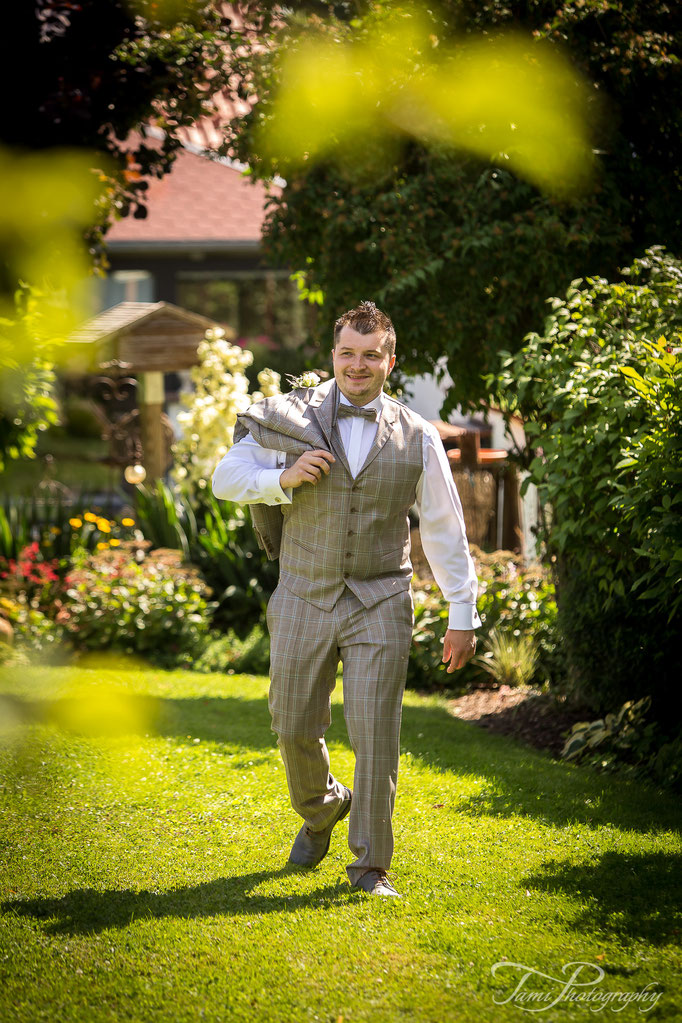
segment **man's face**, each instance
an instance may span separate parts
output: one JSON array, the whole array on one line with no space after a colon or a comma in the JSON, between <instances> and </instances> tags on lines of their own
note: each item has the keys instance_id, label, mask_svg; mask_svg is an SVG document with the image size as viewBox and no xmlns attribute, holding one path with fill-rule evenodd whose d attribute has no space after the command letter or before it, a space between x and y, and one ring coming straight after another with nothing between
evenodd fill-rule
<instances>
[{"instance_id":1,"label":"man's face","mask_svg":"<svg viewBox=\"0 0 682 1023\"><path fill-rule=\"evenodd\" d=\"M336 346L332 351L334 375L340 390L349 401L358 406L366 404L374 399L381 393L384 383L395 363L395 355L390 356L384 345L381 333L361 334L348 325L343 325Z\"/></svg>"}]
</instances>

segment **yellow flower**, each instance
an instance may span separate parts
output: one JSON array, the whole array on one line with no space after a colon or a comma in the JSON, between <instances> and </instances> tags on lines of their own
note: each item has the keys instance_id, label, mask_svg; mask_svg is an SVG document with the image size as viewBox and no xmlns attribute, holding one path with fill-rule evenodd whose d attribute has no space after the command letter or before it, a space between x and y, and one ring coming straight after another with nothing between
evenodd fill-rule
<instances>
[{"instance_id":1,"label":"yellow flower","mask_svg":"<svg viewBox=\"0 0 682 1023\"><path fill-rule=\"evenodd\" d=\"M120 545L121 540L113 538L109 541L110 546L116 546Z\"/></svg>"},{"instance_id":2,"label":"yellow flower","mask_svg":"<svg viewBox=\"0 0 682 1023\"><path fill-rule=\"evenodd\" d=\"M97 520L97 516L90 512L86 512L83 517L85 521L92 522L96 522Z\"/></svg>"},{"instance_id":3,"label":"yellow flower","mask_svg":"<svg viewBox=\"0 0 682 1023\"><path fill-rule=\"evenodd\" d=\"M107 533L111 532L111 528L108 520L101 518L97 520L98 529L102 532Z\"/></svg>"},{"instance_id":4,"label":"yellow flower","mask_svg":"<svg viewBox=\"0 0 682 1023\"><path fill-rule=\"evenodd\" d=\"M135 524L135 520L129 517L126 517L121 520L123 526L134 526Z\"/></svg>"},{"instance_id":5,"label":"yellow flower","mask_svg":"<svg viewBox=\"0 0 682 1023\"><path fill-rule=\"evenodd\" d=\"M61 533L61 529L59 527L53 526L51 527L50 528L50 532L55 535L57 535Z\"/></svg>"},{"instance_id":6,"label":"yellow flower","mask_svg":"<svg viewBox=\"0 0 682 1023\"><path fill-rule=\"evenodd\" d=\"M82 526L82 520L79 518L69 518L69 523L74 529Z\"/></svg>"},{"instance_id":7,"label":"yellow flower","mask_svg":"<svg viewBox=\"0 0 682 1023\"><path fill-rule=\"evenodd\" d=\"M103 542L98 542L97 545L97 549L100 550L107 549L108 545L107 543Z\"/></svg>"}]
</instances>

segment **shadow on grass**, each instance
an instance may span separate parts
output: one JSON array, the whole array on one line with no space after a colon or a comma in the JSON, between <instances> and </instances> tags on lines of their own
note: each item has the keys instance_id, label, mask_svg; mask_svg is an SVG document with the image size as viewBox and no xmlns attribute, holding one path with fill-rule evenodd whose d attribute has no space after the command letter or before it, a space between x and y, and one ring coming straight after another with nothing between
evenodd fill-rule
<instances>
[{"instance_id":1,"label":"shadow on grass","mask_svg":"<svg viewBox=\"0 0 682 1023\"><path fill-rule=\"evenodd\" d=\"M452 809L475 816L506 817L526 816L551 826L578 825L597 828L609 825L648 834L670 831L682 834L682 805L674 793L615 776L599 774L595 769L569 764L528 746L512 737L492 734L474 724L458 720L441 707L404 707L401 737L401 753L410 752L413 764L417 759L434 771L483 779L477 791L458 800Z\"/></svg>"},{"instance_id":2,"label":"shadow on grass","mask_svg":"<svg viewBox=\"0 0 682 1023\"><path fill-rule=\"evenodd\" d=\"M682 832L682 808L675 794L559 761L508 736L493 735L475 725L455 719L443 706L403 706L401 751L436 772L483 780L477 791L452 805L455 810L475 816L509 817L528 816L552 826L579 825L594 827L609 825L652 834L664 831ZM253 752L276 749L276 737L271 729L267 698L201 697L191 698L157 698L151 734L189 744L195 740L244 749L245 759L253 761ZM12 698L16 713L26 723L37 723L49 719L50 710L65 701L50 703ZM351 748L340 704L333 703L332 724L326 734L326 742ZM134 697L143 702L148 697Z\"/></svg>"},{"instance_id":3,"label":"shadow on grass","mask_svg":"<svg viewBox=\"0 0 682 1023\"><path fill-rule=\"evenodd\" d=\"M653 945L679 944L682 927L682 854L650 853L628 854L609 851L593 863L579 863L547 861L539 872L525 877L522 882L530 888L552 894L562 893L581 898L581 911L570 923L575 928L592 933L601 930L629 939L642 939Z\"/></svg>"},{"instance_id":4,"label":"shadow on grass","mask_svg":"<svg viewBox=\"0 0 682 1023\"><path fill-rule=\"evenodd\" d=\"M267 913L289 913L304 909L319 911L364 896L350 888L349 884L340 882L319 887L307 894L268 896L248 893L263 881L300 872L299 868L287 866L278 870L264 870L231 877L221 878L194 886L182 887L163 892L119 890L99 891L92 889L77 889L60 898L38 898L26 900L9 900L0 904L2 913L44 921L44 931L49 934L94 934L110 928L123 928L140 919L157 919L166 917L195 918L218 916L252 916Z\"/></svg>"}]
</instances>

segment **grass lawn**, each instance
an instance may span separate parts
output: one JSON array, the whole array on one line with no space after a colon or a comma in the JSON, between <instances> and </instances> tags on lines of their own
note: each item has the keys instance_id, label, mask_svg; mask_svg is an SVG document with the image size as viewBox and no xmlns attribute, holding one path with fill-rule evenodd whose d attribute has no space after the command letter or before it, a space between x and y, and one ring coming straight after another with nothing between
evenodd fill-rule
<instances>
[{"instance_id":1,"label":"grass lawn","mask_svg":"<svg viewBox=\"0 0 682 1023\"><path fill-rule=\"evenodd\" d=\"M284 866L300 820L289 806L285 776L267 712L267 678L154 671L110 663L105 667L53 668L1 674L5 735L0 749L2 788L0 959L0 1020L5 1021L231 1021L360 1023L524 1020L532 1007L543 1021L589 1020L602 999L601 1019L681 1019L682 811L675 796L564 763L449 716L443 698L406 692L394 830L396 847L391 874L402 899L377 898L351 891L346 879L348 819L336 828L328 857L312 872ZM334 774L352 786L354 760L343 722L340 684L334 694L334 721L327 735ZM575 984L559 995L577 969Z\"/></svg>"}]
</instances>

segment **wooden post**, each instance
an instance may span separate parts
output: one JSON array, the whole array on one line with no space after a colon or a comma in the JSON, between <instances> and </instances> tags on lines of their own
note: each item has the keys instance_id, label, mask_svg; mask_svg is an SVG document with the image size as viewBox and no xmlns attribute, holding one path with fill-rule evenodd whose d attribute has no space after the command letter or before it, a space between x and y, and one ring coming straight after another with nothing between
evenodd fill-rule
<instances>
[{"instance_id":1,"label":"wooden post","mask_svg":"<svg viewBox=\"0 0 682 1023\"><path fill-rule=\"evenodd\" d=\"M464 468L474 470L479 466L480 434L479 430L472 430L464 433L457 438L457 442L460 450L460 465Z\"/></svg>"},{"instance_id":2,"label":"wooden post","mask_svg":"<svg viewBox=\"0 0 682 1023\"><path fill-rule=\"evenodd\" d=\"M161 416L164 402L164 374L159 371L139 373L138 395L140 414L140 428L143 451L143 463L147 473L147 478L150 483L163 476L165 468L165 450Z\"/></svg>"},{"instance_id":3,"label":"wooden post","mask_svg":"<svg viewBox=\"0 0 682 1023\"><path fill-rule=\"evenodd\" d=\"M516 466L510 463L504 469L504 498L502 532L502 544L504 549L513 551L518 554L523 554L523 532L521 526L521 511L518 476Z\"/></svg>"}]
</instances>

